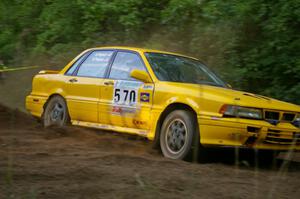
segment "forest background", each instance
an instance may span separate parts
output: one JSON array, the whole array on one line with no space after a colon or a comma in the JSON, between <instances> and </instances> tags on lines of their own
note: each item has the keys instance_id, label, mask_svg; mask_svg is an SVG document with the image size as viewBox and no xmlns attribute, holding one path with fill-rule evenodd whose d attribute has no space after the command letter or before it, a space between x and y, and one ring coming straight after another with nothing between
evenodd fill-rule
<instances>
[{"instance_id":1,"label":"forest background","mask_svg":"<svg viewBox=\"0 0 300 199\"><path fill-rule=\"evenodd\" d=\"M233 0L229 1L211 0L74 0L70 1L56 0L0 0L0 59L8 67L32 65L32 64L51 67L58 66L62 68L65 64L82 51L87 48L98 46L118 45L143 47L177 52L197 57L221 75L223 79L235 88L252 92L300 104L300 0Z\"/></svg>"}]
</instances>

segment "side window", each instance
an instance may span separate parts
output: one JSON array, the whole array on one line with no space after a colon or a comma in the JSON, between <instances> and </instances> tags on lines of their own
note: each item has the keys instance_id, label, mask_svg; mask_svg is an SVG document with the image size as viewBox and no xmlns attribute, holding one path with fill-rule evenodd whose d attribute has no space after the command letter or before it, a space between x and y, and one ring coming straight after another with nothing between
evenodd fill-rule
<instances>
[{"instance_id":1,"label":"side window","mask_svg":"<svg viewBox=\"0 0 300 199\"><path fill-rule=\"evenodd\" d=\"M74 64L73 62L73 64L68 70L65 74L68 75L72 75L75 70L76 70L77 66L81 63L83 59L85 59L88 53L87 53L83 55L78 59L77 60Z\"/></svg>"},{"instance_id":2,"label":"side window","mask_svg":"<svg viewBox=\"0 0 300 199\"><path fill-rule=\"evenodd\" d=\"M135 79L130 77L130 73L133 69L137 69L146 71L146 70L141 59L137 54L128 52L118 52L113 63L109 77L109 78L113 79L130 80L137 80Z\"/></svg>"},{"instance_id":3,"label":"side window","mask_svg":"<svg viewBox=\"0 0 300 199\"><path fill-rule=\"evenodd\" d=\"M92 77L97 77L101 78L105 76L105 73L108 66L110 60L113 54L113 51L94 51L94 52L90 54L86 60L82 63L78 71L77 72L77 76Z\"/></svg>"}]
</instances>

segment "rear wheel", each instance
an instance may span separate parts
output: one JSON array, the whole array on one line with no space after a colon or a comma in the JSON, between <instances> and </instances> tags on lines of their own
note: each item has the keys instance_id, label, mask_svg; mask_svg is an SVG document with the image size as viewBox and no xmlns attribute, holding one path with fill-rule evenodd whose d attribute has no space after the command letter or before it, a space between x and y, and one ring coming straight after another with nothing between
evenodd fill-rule
<instances>
[{"instance_id":1,"label":"rear wheel","mask_svg":"<svg viewBox=\"0 0 300 199\"><path fill-rule=\"evenodd\" d=\"M44 127L55 126L62 127L60 126L65 126L69 121L69 116L67 106L64 99L62 97L58 96L55 96L51 98L50 99L47 103L42 117L42 122Z\"/></svg>"},{"instance_id":2,"label":"rear wheel","mask_svg":"<svg viewBox=\"0 0 300 199\"><path fill-rule=\"evenodd\" d=\"M161 129L160 138L160 144L163 155L168 158L175 159L184 159L188 155L192 148L193 142L193 138L199 137L194 135L199 133L197 129L197 123L195 118L191 112L183 110L175 110L168 115L164 121ZM199 143L199 140L194 141L198 143Z\"/></svg>"}]
</instances>

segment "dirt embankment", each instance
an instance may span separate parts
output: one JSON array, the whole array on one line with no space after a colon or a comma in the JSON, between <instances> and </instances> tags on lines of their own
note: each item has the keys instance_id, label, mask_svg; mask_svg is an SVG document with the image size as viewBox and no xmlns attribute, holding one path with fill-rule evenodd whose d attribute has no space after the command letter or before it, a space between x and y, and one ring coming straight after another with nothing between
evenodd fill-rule
<instances>
[{"instance_id":1,"label":"dirt embankment","mask_svg":"<svg viewBox=\"0 0 300 199\"><path fill-rule=\"evenodd\" d=\"M71 127L60 129L44 129L28 115L0 106L0 198L109 198L298 198L300 194L300 155L296 153L291 161L285 161L279 158L277 168L264 164L257 167L241 162L237 165L232 163L230 155L225 153L215 155L211 157L211 162L204 164L192 163L181 161L174 161L163 158L159 152L151 148L151 143L139 138L90 129Z\"/></svg>"}]
</instances>

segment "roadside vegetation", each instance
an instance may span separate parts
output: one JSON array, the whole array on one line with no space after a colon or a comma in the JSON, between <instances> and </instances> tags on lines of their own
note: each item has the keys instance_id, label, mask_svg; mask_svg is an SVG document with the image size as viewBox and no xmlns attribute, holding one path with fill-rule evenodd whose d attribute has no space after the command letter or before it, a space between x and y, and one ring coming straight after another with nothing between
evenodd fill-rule
<instances>
[{"instance_id":1,"label":"roadside vegetation","mask_svg":"<svg viewBox=\"0 0 300 199\"><path fill-rule=\"evenodd\" d=\"M122 45L144 47L179 52L199 58L220 74L229 83L236 88L265 95L300 104L300 36L299 32L300 22L300 0L245 0L222 1L216 0L79 0L70 1L50 0L0 0L0 58L7 66L35 64L61 67L82 50L89 47L111 45Z\"/></svg>"}]
</instances>

